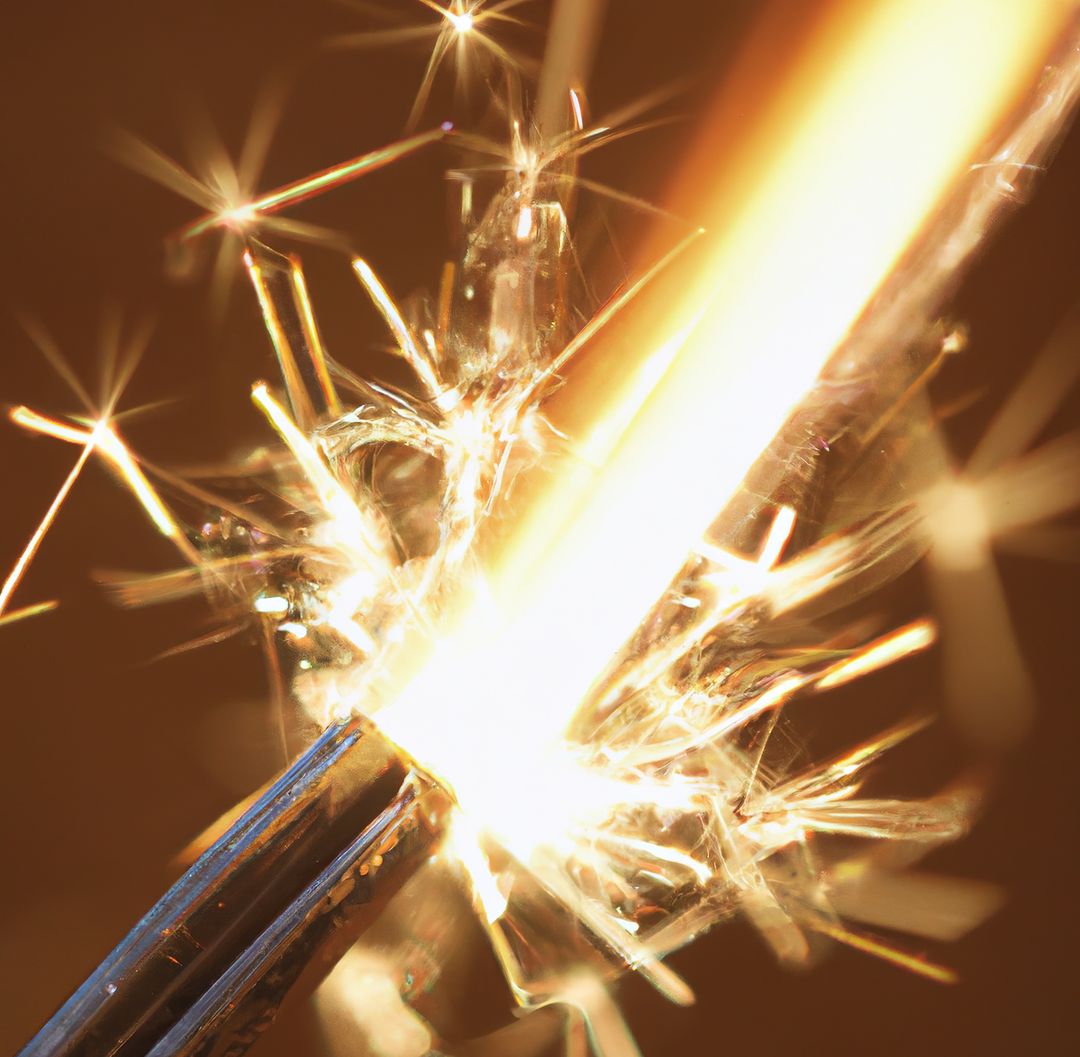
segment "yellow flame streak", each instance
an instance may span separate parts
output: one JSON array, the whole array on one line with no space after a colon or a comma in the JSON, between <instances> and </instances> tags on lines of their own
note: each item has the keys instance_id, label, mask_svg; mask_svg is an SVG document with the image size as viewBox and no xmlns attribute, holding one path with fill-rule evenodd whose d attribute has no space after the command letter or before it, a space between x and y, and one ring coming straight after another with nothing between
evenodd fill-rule
<instances>
[{"instance_id":1,"label":"yellow flame streak","mask_svg":"<svg viewBox=\"0 0 1080 1057\"><path fill-rule=\"evenodd\" d=\"M260 408L295 458L304 475L315 490L321 509L326 513L329 524L333 526L336 543L362 558L365 568L381 571L387 566L382 538L378 532L327 466L320 454L270 393L266 384L260 381L252 388L252 400Z\"/></svg>"},{"instance_id":2,"label":"yellow flame streak","mask_svg":"<svg viewBox=\"0 0 1080 1057\"><path fill-rule=\"evenodd\" d=\"M856 795L858 788L850 783L853 778L888 751L925 729L932 721L928 718L920 717L886 731L831 760L827 761L771 790L765 799L779 814L786 814L788 805L814 798L816 803L821 804L827 799L842 799ZM747 813L760 809L747 803Z\"/></svg>"},{"instance_id":3,"label":"yellow flame streak","mask_svg":"<svg viewBox=\"0 0 1080 1057\"><path fill-rule=\"evenodd\" d=\"M708 608L701 614L715 620L719 616L719 608L727 608L763 592L793 532L797 514L792 507L783 504L777 510L755 557L750 559L702 541L695 547L695 551L718 566L717 571L703 575L702 579L724 589L718 600L719 605Z\"/></svg>"},{"instance_id":4,"label":"yellow flame streak","mask_svg":"<svg viewBox=\"0 0 1080 1057\"><path fill-rule=\"evenodd\" d=\"M243 260L256 294L266 329L271 338L291 405L298 421L305 427L313 426L317 418L301 373L273 302L262 269L250 251L244 251Z\"/></svg>"},{"instance_id":5,"label":"yellow flame streak","mask_svg":"<svg viewBox=\"0 0 1080 1057\"><path fill-rule=\"evenodd\" d=\"M766 538L760 550L756 563L765 570L771 570L777 563L793 532L796 519L796 511L792 507L784 505L779 508L771 524Z\"/></svg>"},{"instance_id":6,"label":"yellow flame streak","mask_svg":"<svg viewBox=\"0 0 1080 1057\"><path fill-rule=\"evenodd\" d=\"M605 834L603 838L607 842L640 852L647 856L677 865L683 866L695 874L700 882L704 883L708 881L711 875L711 869L705 864L691 856L673 847L664 846L653 841L623 835Z\"/></svg>"},{"instance_id":7,"label":"yellow flame streak","mask_svg":"<svg viewBox=\"0 0 1080 1057\"><path fill-rule=\"evenodd\" d=\"M872 955L897 966L940 983L953 984L959 980L954 970L909 953L875 939L854 932L837 924L815 921L813 926L815 930L859 951Z\"/></svg>"},{"instance_id":8,"label":"yellow flame streak","mask_svg":"<svg viewBox=\"0 0 1080 1057\"><path fill-rule=\"evenodd\" d=\"M661 329L670 335L701 311L701 322L649 396L583 500L578 480L568 514L559 479L551 483L500 557L491 579L494 613L472 612L379 720L384 729L450 782L466 809L476 809L521 850L533 821L546 833L552 813L577 811L571 781L554 797L548 787L508 799L495 790L522 786L521 773L545 773L561 733L593 680L665 589L701 534L784 422L876 289L1035 71L1073 5L1056 0L997 5L989 18L982 0L881 0L844 7L845 19L793 76L735 218L724 225L706 266L687 278L687 294ZM488 738L513 774L471 763Z\"/></svg>"},{"instance_id":9,"label":"yellow flame streak","mask_svg":"<svg viewBox=\"0 0 1080 1057\"><path fill-rule=\"evenodd\" d=\"M451 129L447 125L404 139L290 183L259 196L250 202L236 205L204 215L183 228L177 236L182 242L217 228L229 226L246 227L258 221L261 216L276 213L287 206L301 202L391 163L445 136Z\"/></svg>"},{"instance_id":10,"label":"yellow flame streak","mask_svg":"<svg viewBox=\"0 0 1080 1057\"><path fill-rule=\"evenodd\" d=\"M48 417L22 405L10 410L9 417L13 423L25 429L78 445L87 445L96 444L99 438L95 436L93 432L78 428Z\"/></svg>"},{"instance_id":11,"label":"yellow flame streak","mask_svg":"<svg viewBox=\"0 0 1080 1057\"><path fill-rule=\"evenodd\" d=\"M89 436L78 458L5 581L0 591L0 614L4 613L10 599L41 545L44 538L94 449L96 438ZM15 408L10 414L11 419L18 424L30 429L35 428L30 424L34 419L33 413L24 408ZM18 618L14 613L5 618L11 622ZM21 610L27 616L32 615Z\"/></svg>"},{"instance_id":12,"label":"yellow flame streak","mask_svg":"<svg viewBox=\"0 0 1080 1057\"><path fill-rule=\"evenodd\" d=\"M481 913L482 920L489 925L494 924L504 913L508 904L508 897L499 887L498 879L491 869L481 847L479 833L470 817L459 811L454 811L451 818L442 851L462 865L469 880L477 910Z\"/></svg>"},{"instance_id":13,"label":"yellow flame streak","mask_svg":"<svg viewBox=\"0 0 1080 1057\"><path fill-rule=\"evenodd\" d=\"M936 630L933 622L927 619L920 619L877 640L847 658L830 667L816 683L818 690L842 685L930 647L936 641Z\"/></svg>"},{"instance_id":14,"label":"yellow flame streak","mask_svg":"<svg viewBox=\"0 0 1080 1057\"><path fill-rule=\"evenodd\" d=\"M573 115L574 128L579 131L584 130L584 117L580 94L576 89L572 88L568 91Z\"/></svg>"},{"instance_id":15,"label":"yellow flame streak","mask_svg":"<svg viewBox=\"0 0 1080 1057\"><path fill-rule=\"evenodd\" d=\"M596 424L576 449L576 453L583 462L586 473L582 481L583 488L592 482L592 475L586 471L600 467L615 448L631 424L638 408L648 397L667 371L692 332L698 320L693 318L687 325L662 344L632 373L626 388L626 398L621 407L621 414L610 414ZM560 495L569 498L565 481L560 489Z\"/></svg>"},{"instance_id":16,"label":"yellow flame streak","mask_svg":"<svg viewBox=\"0 0 1080 1057\"><path fill-rule=\"evenodd\" d=\"M792 507L780 506L772 521L756 558L751 560L721 548L699 543L697 551L721 567L717 572L703 575L702 580L717 585L716 597L698 605L693 617L682 630L672 635L662 644L626 666L614 687L604 687L610 697L612 689L630 687L643 688L659 677L711 628L763 591L794 528L796 514ZM808 681L805 677L792 676L776 683L759 696L694 736L685 744L688 749L724 735L780 705ZM657 750L666 755L673 746L664 745L643 747L644 756L651 757Z\"/></svg>"},{"instance_id":17,"label":"yellow flame streak","mask_svg":"<svg viewBox=\"0 0 1080 1057\"><path fill-rule=\"evenodd\" d=\"M59 604L58 600L49 600L19 608L0 615L0 628L56 609Z\"/></svg>"},{"instance_id":18,"label":"yellow flame streak","mask_svg":"<svg viewBox=\"0 0 1080 1057\"><path fill-rule=\"evenodd\" d=\"M327 410L332 416L340 415L342 408L334 385L330 376L326 351L316 322L303 272L297 257L290 257L290 274L306 342Z\"/></svg>"},{"instance_id":19,"label":"yellow flame streak","mask_svg":"<svg viewBox=\"0 0 1080 1057\"><path fill-rule=\"evenodd\" d=\"M25 407L16 407L10 414L12 421L23 428L75 444L84 445L87 450L96 450L106 457L162 535L169 539L188 563L200 565L200 556L184 535L183 531L145 475L129 450L107 421L98 422L89 430L77 428L40 414Z\"/></svg>"},{"instance_id":20,"label":"yellow flame streak","mask_svg":"<svg viewBox=\"0 0 1080 1057\"><path fill-rule=\"evenodd\" d=\"M805 677L792 675L779 680L758 696L719 721L714 725L693 736L686 744L687 749L711 742L743 726L762 715L780 707L808 682Z\"/></svg>"},{"instance_id":21,"label":"yellow flame streak","mask_svg":"<svg viewBox=\"0 0 1080 1057\"><path fill-rule=\"evenodd\" d=\"M429 396L437 400L443 391L443 387L429 358L421 349L393 300L369 264L361 258L355 258L352 262L353 271L367 292L395 338L403 357L413 370Z\"/></svg>"}]
</instances>

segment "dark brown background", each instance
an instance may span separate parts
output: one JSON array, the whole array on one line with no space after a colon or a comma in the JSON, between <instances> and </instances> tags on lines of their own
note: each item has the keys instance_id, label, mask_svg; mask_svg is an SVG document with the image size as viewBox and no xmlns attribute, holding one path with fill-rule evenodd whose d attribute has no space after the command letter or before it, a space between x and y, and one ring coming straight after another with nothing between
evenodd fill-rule
<instances>
[{"instance_id":1,"label":"dark brown background","mask_svg":"<svg viewBox=\"0 0 1080 1057\"><path fill-rule=\"evenodd\" d=\"M181 157L188 117L200 104L235 146L258 88L271 75L295 80L261 186L270 187L396 137L424 62L420 50L325 54L318 47L328 33L361 28L360 16L319 0L193 0L170 4L114 2L9 5L2 24L0 188L4 205L0 399L60 410L74 403L13 323L17 311L44 321L87 381L95 380L102 309L119 305L131 319L148 310L158 322L152 347L128 392L127 407L169 396L175 403L128 426L131 443L160 462L206 462L263 436L246 397L249 380L273 370L253 305L241 288L221 326L208 323L204 286L175 286L163 278L161 236L194 214L193 207L109 161L99 146L109 126L126 127ZM201 630L205 616L199 604L128 613L111 607L87 575L94 568L161 569L173 556L99 466L89 467L16 601L62 598L58 612L0 631L4 694L0 795L3 840L0 945L0 1050L23 1042L173 878L170 858L197 830L276 769L278 762L256 648L241 641L155 663L154 654ZM631 981L630 1016L646 1055L734 1052L997 1054L1067 1051L1075 1040L1074 778L1077 738L1076 565L1004 559L1002 566L1019 634L1040 691L1041 711L1031 739L1008 764L986 818L968 841L938 857L941 868L1002 882L1011 894L1006 910L970 938L936 955L958 967L964 981L954 989L932 985L841 949L809 975L784 973L745 925L726 926L673 959L702 997L697 1009L680 1012ZM968 444L1080 290L1080 134L1067 139L1035 202L1001 234L964 287L959 308L971 324L974 344L946 386L984 390L986 399L954 425L958 445ZM690 120L618 147L593 162L593 175L651 198L660 196L754 4L669 0L658 20L655 3L613 0L591 97L597 114L690 71L699 74L681 108ZM441 256L445 206L435 153L373 178L305 215L346 225L396 290L432 282ZM0 428L0 566L13 559L72 462L72 448ZM329 273L312 281L333 352L352 366L393 369L368 348L382 337L348 281ZM928 658L863 692L926 699L935 664ZM313 1028L301 1017L263 1044L263 1054L320 1054ZM1074 398L1054 428L1080 419Z\"/></svg>"}]
</instances>

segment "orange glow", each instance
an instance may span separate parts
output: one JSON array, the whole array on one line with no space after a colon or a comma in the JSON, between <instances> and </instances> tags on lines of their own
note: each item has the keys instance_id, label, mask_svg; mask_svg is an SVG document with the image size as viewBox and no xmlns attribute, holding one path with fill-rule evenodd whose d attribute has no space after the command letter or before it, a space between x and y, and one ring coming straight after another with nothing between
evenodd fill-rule
<instances>
[{"instance_id":1,"label":"orange glow","mask_svg":"<svg viewBox=\"0 0 1080 1057\"><path fill-rule=\"evenodd\" d=\"M573 116L575 129L580 130L584 129L584 115L579 92L571 87L569 95Z\"/></svg>"},{"instance_id":2,"label":"orange glow","mask_svg":"<svg viewBox=\"0 0 1080 1057\"><path fill-rule=\"evenodd\" d=\"M877 640L831 668L817 682L818 689L825 689L846 683L894 663L905 657L928 648L936 640L936 633L932 621L920 619Z\"/></svg>"}]
</instances>

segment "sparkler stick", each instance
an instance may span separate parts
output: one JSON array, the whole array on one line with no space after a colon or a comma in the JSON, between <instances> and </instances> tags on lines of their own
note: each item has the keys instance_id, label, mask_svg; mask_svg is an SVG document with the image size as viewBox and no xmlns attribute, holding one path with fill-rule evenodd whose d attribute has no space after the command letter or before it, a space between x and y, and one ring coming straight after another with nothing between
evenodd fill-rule
<instances>
[{"instance_id":1,"label":"sparkler stick","mask_svg":"<svg viewBox=\"0 0 1080 1057\"><path fill-rule=\"evenodd\" d=\"M749 910L782 951L802 957L807 942L764 878L770 861L805 851L810 832L944 841L964 828L957 811L945 802L910 805L855 798L858 771L923 724L908 724L805 773L764 782L760 757L727 756L715 739L767 714L802 686L827 687L930 644L930 626L914 625L837 660L831 652L779 677L700 687L666 700L655 684L732 613L761 600L795 528L795 511L781 505L755 559L732 553L724 530L705 547L699 538L798 405L860 312L1023 85L1065 21L1063 5L1053 0L1002 10L973 69L957 70L953 32L978 22L978 6L958 0L942 19L940 5L878 0L835 27L829 58L800 71L779 111L789 140L771 148L741 218L718 242L658 341L661 366L607 407L584 444L603 465L590 495L577 479L548 488L495 564L490 585L500 611L494 624L480 608L464 608L471 626L445 625L429 665L377 672L404 689L380 715L380 726L402 749L374 735L376 757L356 774L325 747L357 728L335 726L186 876L24 1052L30 1057L56 1053L188 1054L214 1052L226 1035L233 1054L243 1049L313 950L339 933L354 884L390 839L406 873L441 825L439 811L415 843L404 840L417 800L399 791L405 752L452 786L460 806L555 898L576 911L604 950L678 997L687 993L658 963L659 954L694 934L703 915L646 933L636 913L646 883L676 891L680 872L702 887L727 874ZM312 439L303 428L316 410L295 397L304 387L268 289L257 267L252 276L286 376L296 422L262 385L253 395L291 451L334 551L356 573L391 562L335 467L333 428ZM666 732L702 697L713 709L711 726L687 722L680 738L640 738L616 728L597 754L625 765L623 776L583 775L564 741L571 718L605 669L660 598L696 613L600 684L600 725L618 718L619 693L660 695L663 707L645 718ZM452 436L469 457L477 445L476 408L447 400L436 432L403 400L393 413L428 440ZM433 396L436 371L374 273L361 262L353 265ZM618 827L621 810L715 825L688 850ZM327 619L325 596L311 609L365 657L378 654L379 641L355 620L361 603L351 596ZM546 999L516 967L503 900L488 904L488 925L522 1003ZM293 270L293 309L329 408L332 395L303 282ZM532 385L524 366L535 349L493 346L495 393ZM657 765L698 751L719 753L735 789ZM810 888L798 923L880 954L880 946L838 926ZM281 855L268 895L234 910L209 903L235 880L238 891ZM309 845L283 840L279 829L307 806L333 823ZM680 599L667 586L691 553L717 566ZM817 253L840 225L847 253L831 269L815 268ZM321 704L365 709L370 701L345 679ZM213 908L230 910L228 927L205 943L197 932ZM532 205L516 209L513 244L529 243L534 234ZM415 604L394 568L386 576L404 611ZM479 504L479 473L470 465L462 505ZM504 315L527 270L504 274ZM577 887L564 862L576 856L593 891ZM930 102L938 102L939 122L930 131L917 127ZM162 974L164 991L148 999L141 983ZM936 966L895 956L928 976L943 976ZM492 710L509 698L514 721L500 721ZM85 433L59 425L53 434L82 443ZM366 429L358 411L332 426ZM539 642L550 655L544 666L529 663ZM275 595L273 612L289 613L290 600ZM894 190L887 209L878 201L885 182ZM523 429L520 418L507 416L498 427ZM199 951L174 951L191 934ZM774 311L778 287L790 318ZM478 369L469 381L482 391L485 375ZM860 141L839 159L845 136ZM807 81L822 94L806 105ZM566 852L583 828L589 840ZM320 871L316 851L333 857Z\"/></svg>"},{"instance_id":2,"label":"sparkler stick","mask_svg":"<svg viewBox=\"0 0 1080 1057\"><path fill-rule=\"evenodd\" d=\"M171 889L24 1049L23 1057L101 1057L193 1053L210 1039L238 1033L247 1046L272 1016L285 993L331 935L355 935L358 916L372 915L430 851L446 799L406 771L396 750L366 724L357 721L330 727Z\"/></svg>"}]
</instances>

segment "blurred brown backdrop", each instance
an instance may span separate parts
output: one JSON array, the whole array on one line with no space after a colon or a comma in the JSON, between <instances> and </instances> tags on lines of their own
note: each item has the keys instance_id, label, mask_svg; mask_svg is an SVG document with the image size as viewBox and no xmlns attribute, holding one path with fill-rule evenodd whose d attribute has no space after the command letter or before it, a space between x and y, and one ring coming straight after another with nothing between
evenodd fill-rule
<instances>
[{"instance_id":1,"label":"blurred brown backdrop","mask_svg":"<svg viewBox=\"0 0 1080 1057\"><path fill-rule=\"evenodd\" d=\"M128 128L181 159L192 114L209 113L229 146L240 143L253 99L269 78L292 85L260 187L270 187L390 140L398 134L425 62L422 49L327 53L320 46L329 34L363 28L361 16L323 0L188 0L182 4L22 4L5 12L0 97L3 204L0 399L56 410L75 407L14 321L19 312L43 321L88 383L97 379L99 325L109 306L157 320L152 346L129 389L126 407L169 397L174 402L126 428L131 443L161 463L209 462L263 436L246 396L250 380L273 370L249 292L238 287L223 323L210 323L204 285L175 285L164 278L161 237L194 214L194 207L113 163L100 147L109 127ZM199 632L207 617L199 604L126 613L111 606L87 575L92 568L165 568L174 556L104 472L91 464L19 594L19 602L60 597L59 611L0 631L4 700L0 795L4 850L0 886L0 1050L22 1043L172 880L171 857L193 834L279 766L257 650L242 640L155 663L154 655ZM938 954L963 974L956 989L935 986L843 949L810 974L784 973L746 926L725 926L673 959L702 997L697 1009L678 1011L631 980L629 1014L646 1055L734 1052L1001 1054L1066 1051L1078 1035L1070 1006L1075 997L1075 764L1080 653L1076 648L1077 565L1004 558L1002 566L1015 621L1042 699L1036 729L1007 766L986 818L967 842L936 857L940 868L1000 882L1011 892L1007 909L970 938ZM970 442L1080 291L1080 133L1068 138L1033 204L1003 231L965 285L957 309L972 325L973 347L944 383L951 391L981 390L985 398L953 426L959 447ZM679 107L687 119L596 156L592 175L643 196L658 199L755 5L749 0L671 0L662 8L636 0L613 0L591 94L596 114L693 72ZM365 181L305 215L344 224L397 290L433 283L444 247L444 197L439 173L446 156L434 152ZM0 428L0 564L6 569L72 463L72 448ZM382 338L348 278L325 272L312 280L331 350L353 367L394 371L370 346ZM322 1053L311 1022L298 1017L261 1045L265 1056ZM935 678L929 658L865 692L925 698ZM1058 431L1080 421L1075 396L1053 425ZM527 16L542 25L547 5L537 2Z\"/></svg>"}]
</instances>

